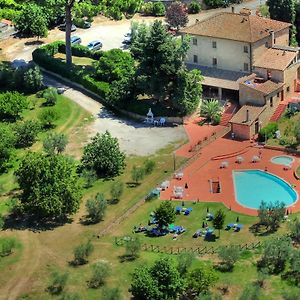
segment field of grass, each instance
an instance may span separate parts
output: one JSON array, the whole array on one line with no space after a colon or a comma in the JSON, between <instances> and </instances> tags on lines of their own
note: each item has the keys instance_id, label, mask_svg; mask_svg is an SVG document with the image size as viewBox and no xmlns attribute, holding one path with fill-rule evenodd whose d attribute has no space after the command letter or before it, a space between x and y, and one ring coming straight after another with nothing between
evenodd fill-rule
<instances>
[{"instance_id":1,"label":"field of grass","mask_svg":"<svg viewBox=\"0 0 300 300\"><path fill-rule=\"evenodd\" d=\"M287 138L291 140L295 143L296 143L296 141L294 135L294 129L296 125L300 120L300 113L298 113L293 116L289 118L288 117L284 115L278 122L278 128L281 134L281 137ZM274 139L268 139L268 144L272 146L280 146L279 139L272 138ZM294 145L298 148L296 149L299 150L299 145ZM280 145L283 146L285 145Z\"/></svg>"},{"instance_id":2,"label":"field of grass","mask_svg":"<svg viewBox=\"0 0 300 300\"><path fill-rule=\"evenodd\" d=\"M93 59L86 57L84 57L72 56L73 63L77 65L84 66L92 66L92 65L94 61ZM65 61L66 57L66 55L62 53L58 53L53 57L55 58L62 59L60 60Z\"/></svg>"}]
</instances>

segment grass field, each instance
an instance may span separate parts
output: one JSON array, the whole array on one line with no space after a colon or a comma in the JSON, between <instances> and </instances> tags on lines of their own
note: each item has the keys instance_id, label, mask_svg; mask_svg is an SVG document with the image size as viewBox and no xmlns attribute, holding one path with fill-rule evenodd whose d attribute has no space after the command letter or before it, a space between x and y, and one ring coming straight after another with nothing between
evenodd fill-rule
<instances>
[{"instance_id":1,"label":"grass field","mask_svg":"<svg viewBox=\"0 0 300 300\"><path fill-rule=\"evenodd\" d=\"M92 66L92 65L94 61L93 59L86 57L84 57L72 56L73 63L77 65L84 66ZM58 53L53 57L55 58L62 59L60 60L65 61L66 57L66 55L62 53Z\"/></svg>"},{"instance_id":2,"label":"grass field","mask_svg":"<svg viewBox=\"0 0 300 300\"><path fill-rule=\"evenodd\" d=\"M294 129L297 123L299 122L300 118L300 113L298 113L293 116L289 118L287 116L283 116L278 122L278 129L280 130L281 136L282 137L290 139L292 141L296 142L294 134ZM279 139L272 138L274 139L268 139L268 144L274 146L279 146ZM296 145L296 146L299 151L299 145Z\"/></svg>"}]
</instances>

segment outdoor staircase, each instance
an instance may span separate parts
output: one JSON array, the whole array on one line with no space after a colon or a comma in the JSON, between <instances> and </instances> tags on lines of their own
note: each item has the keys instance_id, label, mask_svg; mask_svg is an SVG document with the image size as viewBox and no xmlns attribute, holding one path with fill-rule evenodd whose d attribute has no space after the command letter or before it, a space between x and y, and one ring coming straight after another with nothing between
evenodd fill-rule
<instances>
[{"instance_id":1,"label":"outdoor staircase","mask_svg":"<svg viewBox=\"0 0 300 300\"><path fill-rule=\"evenodd\" d=\"M231 103L231 105L227 108L225 110L221 118L220 123L219 125L223 126L227 126L230 120L233 116L236 110L237 106Z\"/></svg>"},{"instance_id":2,"label":"outdoor staircase","mask_svg":"<svg viewBox=\"0 0 300 300\"><path fill-rule=\"evenodd\" d=\"M279 120L279 118L280 118L287 107L287 104L282 103L280 104L279 105L270 119L271 122L275 122Z\"/></svg>"}]
</instances>

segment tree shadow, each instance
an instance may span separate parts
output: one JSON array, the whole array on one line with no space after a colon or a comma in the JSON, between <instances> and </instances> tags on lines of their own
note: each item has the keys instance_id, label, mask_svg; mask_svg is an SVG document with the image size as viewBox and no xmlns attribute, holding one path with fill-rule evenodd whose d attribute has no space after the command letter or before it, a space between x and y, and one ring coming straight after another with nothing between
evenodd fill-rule
<instances>
[{"instance_id":1,"label":"tree shadow","mask_svg":"<svg viewBox=\"0 0 300 300\"><path fill-rule=\"evenodd\" d=\"M140 185L142 183L138 182L126 182L127 187L130 188L134 188Z\"/></svg>"},{"instance_id":2,"label":"tree shadow","mask_svg":"<svg viewBox=\"0 0 300 300\"><path fill-rule=\"evenodd\" d=\"M274 233L276 230L269 228L268 229L265 225L258 223L255 224L249 227L249 231L252 233L256 236L261 236L261 237L265 236L269 236L269 235Z\"/></svg>"},{"instance_id":3,"label":"tree shadow","mask_svg":"<svg viewBox=\"0 0 300 300\"><path fill-rule=\"evenodd\" d=\"M234 267L233 265L229 265L223 262L219 262L219 263L214 265L214 268L219 271L223 273L228 273L233 272L233 267Z\"/></svg>"},{"instance_id":4,"label":"tree shadow","mask_svg":"<svg viewBox=\"0 0 300 300\"><path fill-rule=\"evenodd\" d=\"M98 224L104 220L94 221L87 215L84 215L84 216L80 218L79 223L82 225L88 226L89 225L94 225Z\"/></svg>"},{"instance_id":5,"label":"tree shadow","mask_svg":"<svg viewBox=\"0 0 300 300\"><path fill-rule=\"evenodd\" d=\"M137 257L129 254L126 254L118 256L119 260L121 263L134 261L136 258Z\"/></svg>"},{"instance_id":6,"label":"tree shadow","mask_svg":"<svg viewBox=\"0 0 300 300\"><path fill-rule=\"evenodd\" d=\"M45 43L44 42L40 40L36 40L32 41L26 41L25 44L27 46L41 45Z\"/></svg>"},{"instance_id":7,"label":"tree shadow","mask_svg":"<svg viewBox=\"0 0 300 300\"><path fill-rule=\"evenodd\" d=\"M33 232L37 232L38 233L42 231L54 230L56 228L73 222L73 219L69 217L57 218L37 218L34 216L26 214L14 214L14 213L7 216L6 216L3 228L3 230L11 229L18 230L29 230Z\"/></svg>"},{"instance_id":8,"label":"tree shadow","mask_svg":"<svg viewBox=\"0 0 300 300\"><path fill-rule=\"evenodd\" d=\"M114 205L118 204L120 200L118 199L111 199L107 200L107 203L110 205Z\"/></svg>"}]
</instances>

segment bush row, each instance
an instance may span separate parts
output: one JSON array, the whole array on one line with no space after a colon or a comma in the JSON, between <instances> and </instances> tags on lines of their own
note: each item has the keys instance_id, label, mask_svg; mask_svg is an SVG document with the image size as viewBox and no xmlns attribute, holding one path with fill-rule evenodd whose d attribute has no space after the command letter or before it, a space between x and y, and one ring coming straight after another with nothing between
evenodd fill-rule
<instances>
[{"instance_id":1,"label":"bush row","mask_svg":"<svg viewBox=\"0 0 300 300\"><path fill-rule=\"evenodd\" d=\"M58 53L65 53L65 44L59 41L41 47L35 50L32 55L34 62L48 70L58 74L77 83L82 85L89 90L97 94L101 97L105 99L107 94L110 89L110 85L105 82L97 81L88 74L82 67L73 65L71 68L67 66L65 62L55 59L53 56ZM72 53L77 56L82 56L89 57L94 59L98 59L103 54L100 51L94 52L83 46L77 45L72 47Z\"/></svg>"}]
</instances>

